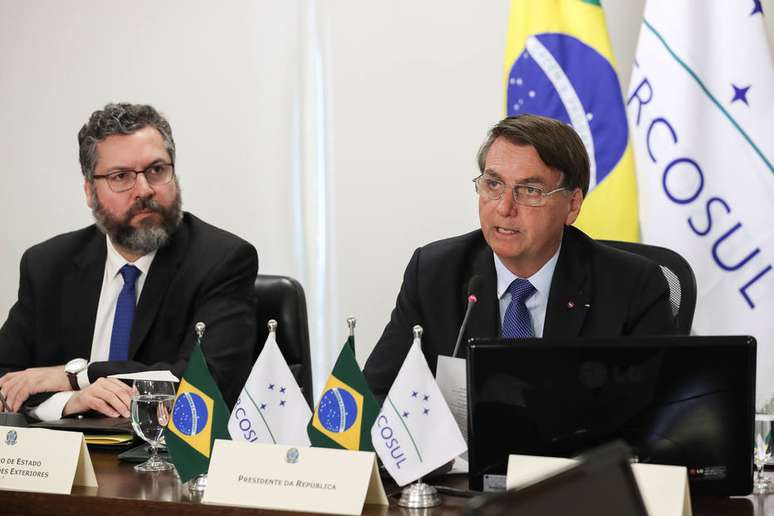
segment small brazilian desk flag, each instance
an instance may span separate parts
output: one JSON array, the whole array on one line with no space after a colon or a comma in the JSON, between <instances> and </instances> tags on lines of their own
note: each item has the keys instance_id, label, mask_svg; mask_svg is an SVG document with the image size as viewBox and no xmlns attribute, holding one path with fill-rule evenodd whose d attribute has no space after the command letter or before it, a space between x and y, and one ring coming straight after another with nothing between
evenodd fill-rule
<instances>
[{"instance_id":1,"label":"small brazilian desk flag","mask_svg":"<svg viewBox=\"0 0 774 516\"><path fill-rule=\"evenodd\" d=\"M164 434L168 451L183 483L198 475L207 473L209 467L212 445L215 439L230 439L228 429L229 411L216 384L209 371L200 346L196 344L193 350L176 395L171 418Z\"/></svg>"},{"instance_id":2,"label":"small brazilian desk flag","mask_svg":"<svg viewBox=\"0 0 774 516\"><path fill-rule=\"evenodd\" d=\"M590 159L590 186L576 225L595 238L635 241L639 240L636 181L633 156L623 99L600 0L512 0L506 48L504 82L507 112L508 116L528 113L555 118L571 125L581 138Z\"/></svg>"},{"instance_id":3,"label":"small brazilian desk flag","mask_svg":"<svg viewBox=\"0 0 774 516\"><path fill-rule=\"evenodd\" d=\"M343 347L325 386L322 395L307 429L311 444L315 447L340 448L352 450L373 451L370 430L379 411L379 405L370 390L352 352L354 341L351 336Z\"/></svg>"}]
</instances>

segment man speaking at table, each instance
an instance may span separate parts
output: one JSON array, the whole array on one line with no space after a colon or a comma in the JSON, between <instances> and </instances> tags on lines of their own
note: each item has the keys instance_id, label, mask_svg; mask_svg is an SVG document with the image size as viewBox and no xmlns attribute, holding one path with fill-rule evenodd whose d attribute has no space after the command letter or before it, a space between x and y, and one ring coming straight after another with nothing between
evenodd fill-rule
<instances>
[{"instance_id":1,"label":"man speaking at table","mask_svg":"<svg viewBox=\"0 0 774 516\"><path fill-rule=\"evenodd\" d=\"M256 337L252 290L258 267L257 253L251 244L182 211L180 187L175 172L175 145L169 123L150 105L110 104L95 112L78 133L79 153L87 205L91 208L97 224L47 240L27 250L21 258L19 295L0 331L0 389L12 411L23 409L31 416L44 421L93 410L108 416L129 416L131 388L108 375L151 369L168 369L181 376L195 341L194 326L198 320L207 324L203 348L210 369L228 403L233 404L249 372Z\"/></svg>"},{"instance_id":2,"label":"man speaking at table","mask_svg":"<svg viewBox=\"0 0 774 516\"><path fill-rule=\"evenodd\" d=\"M477 157L481 175L474 180L479 199L480 230L432 243L416 250L408 264L392 316L363 369L374 395L385 397L411 344L411 327L416 324L424 326L423 349L431 369L435 369L438 355L452 355L472 284L478 301L471 313L465 337L570 337L676 333L676 328L668 300L668 287L658 265L645 258L604 246L571 225L578 216L589 185L589 158L582 142L571 127L559 121L535 115L521 115L504 119L491 130Z\"/></svg>"}]
</instances>

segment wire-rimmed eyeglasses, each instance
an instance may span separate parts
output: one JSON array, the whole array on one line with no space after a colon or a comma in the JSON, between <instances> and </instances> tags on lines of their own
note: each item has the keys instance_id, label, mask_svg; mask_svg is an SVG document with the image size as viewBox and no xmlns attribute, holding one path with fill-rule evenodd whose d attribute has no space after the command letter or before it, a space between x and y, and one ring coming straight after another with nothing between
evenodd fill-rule
<instances>
[{"instance_id":1,"label":"wire-rimmed eyeglasses","mask_svg":"<svg viewBox=\"0 0 774 516\"><path fill-rule=\"evenodd\" d=\"M138 174L143 174L146 180L150 186L161 186L170 182L174 176L174 164L170 163L155 163L142 170L123 169L111 172L107 174L93 175L93 179L105 179L109 187L114 193L118 193L130 190L135 186Z\"/></svg>"},{"instance_id":2,"label":"wire-rimmed eyeglasses","mask_svg":"<svg viewBox=\"0 0 774 516\"><path fill-rule=\"evenodd\" d=\"M526 184L517 184L511 187L514 202L521 205L533 207L538 207L546 204L548 196L561 191L569 191L569 187L559 187L553 190L546 192L541 188L537 186ZM487 174L482 174L473 180L477 193L486 199L491 200L497 200L501 199L509 186L503 181Z\"/></svg>"}]
</instances>

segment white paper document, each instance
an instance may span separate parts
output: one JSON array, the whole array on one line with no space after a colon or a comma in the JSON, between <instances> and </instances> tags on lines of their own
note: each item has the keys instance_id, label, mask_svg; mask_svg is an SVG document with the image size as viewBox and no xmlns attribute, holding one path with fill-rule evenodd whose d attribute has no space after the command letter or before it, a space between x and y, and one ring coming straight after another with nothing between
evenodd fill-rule
<instances>
[{"instance_id":1,"label":"white paper document","mask_svg":"<svg viewBox=\"0 0 774 516\"><path fill-rule=\"evenodd\" d=\"M144 371L132 373L114 374L108 377L113 378L128 380L143 380L160 381L179 382L179 379L168 370L157 370L155 371Z\"/></svg>"},{"instance_id":2,"label":"white paper document","mask_svg":"<svg viewBox=\"0 0 774 516\"><path fill-rule=\"evenodd\" d=\"M438 356L436 371L436 381L441 392L463 436L467 445L468 442L468 422L466 360L459 358L454 358L447 356ZM460 456L466 461L468 457L467 451Z\"/></svg>"}]
</instances>

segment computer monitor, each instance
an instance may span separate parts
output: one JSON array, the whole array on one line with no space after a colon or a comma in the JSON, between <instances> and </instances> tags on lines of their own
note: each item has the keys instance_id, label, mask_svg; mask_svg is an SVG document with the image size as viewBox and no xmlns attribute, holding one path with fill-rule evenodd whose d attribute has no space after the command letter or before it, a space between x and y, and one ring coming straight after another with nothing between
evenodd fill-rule
<instances>
[{"instance_id":1,"label":"computer monitor","mask_svg":"<svg viewBox=\"0 0 774 516\"><path fill-rule=\"evenodd\" d=\"M691 490L693 494L746 495L752 490L752 466L756 349L755 338L744 336L719 337L671 336L597 339L472 339L468 352L469 478L471 489L482 489L484 474L505 474L509 454L569 457L618 438L627 442L640 462L687 466Z\"/></svg>"}]
</instances>

